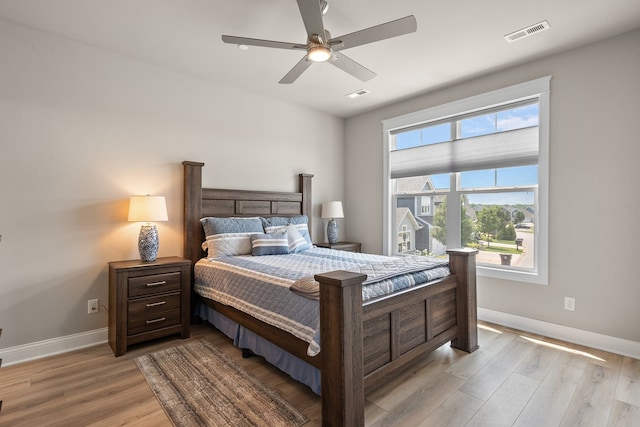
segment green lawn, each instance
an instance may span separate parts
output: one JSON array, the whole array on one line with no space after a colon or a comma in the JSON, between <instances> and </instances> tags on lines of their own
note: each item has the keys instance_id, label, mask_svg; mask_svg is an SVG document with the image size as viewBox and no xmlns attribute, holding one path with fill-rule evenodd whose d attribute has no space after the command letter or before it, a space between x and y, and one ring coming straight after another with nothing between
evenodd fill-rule
<instances>
[{"instance_id":1,"label":"green lawn","mask_svg":"<svg viewBox=\"0 0 640 427\"><path fill-rule=\"evenodd\" d=\"M468 246L484 251L497 253L520 254L524 253L522 249L517 249L514 241L508 240L493 240L488 243L484 241L480 244L469 244Z\"/></svg>"},{"instance_id":2,"label":"green lawn","mask_svg":"<svg viewBox=\"0 0 640 427\"><path fill-rule=\"evenodd\" d=\"M515 248L507 247L492 247L494 246L488 247L484 246L479 250L483 251L499 253L519 254L523 254L523 250L518 250L514 247Z\"/></svg>"}]
</instances>

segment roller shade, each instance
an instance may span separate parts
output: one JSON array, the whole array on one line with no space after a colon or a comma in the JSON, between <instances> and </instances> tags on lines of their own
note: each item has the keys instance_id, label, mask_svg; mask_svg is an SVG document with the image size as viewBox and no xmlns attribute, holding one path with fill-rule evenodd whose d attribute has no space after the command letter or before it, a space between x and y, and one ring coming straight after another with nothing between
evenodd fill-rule
<instances>
[{"instance_id":1,"label":"roller shade","mask_svg":"<svg viewBox=\"0 0 640 427\"><path fill-rule=\"evenodd\" d=\"M539 143L538 126L526 128L469 138L393 151L389 152L389 165L390 175L392 179L414 176L430 175L434 174L519 166L534 164L538 164L538 149Z\"/></svg>"}]
</instances>

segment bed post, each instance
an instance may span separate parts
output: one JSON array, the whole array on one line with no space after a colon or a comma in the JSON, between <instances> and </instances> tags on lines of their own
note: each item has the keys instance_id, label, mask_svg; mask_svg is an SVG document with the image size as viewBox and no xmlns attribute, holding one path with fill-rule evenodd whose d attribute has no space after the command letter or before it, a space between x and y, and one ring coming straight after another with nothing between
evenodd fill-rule
<instances>
[{"instance_id":1,"label":"bed post","mask_svg":"<svg viewBox=\"0 0 640 427\"><path fill-rule=\"evenodd\" d=\"M302 193L302 199L301 214L308 216L308 228L311 236L313 232L312 221L312 182L313 174L308 174L300 173L299 176L299 192Z\"/></svg>"},{"instance_id":2,"label":"bed post","mask_svg":"<svg viewBox=\"0 0 640 427\"><path fill-rule=\"evenodd\" d=\"M201 217L202 205L202 169L205 163L188 161L183 161L184 171L184 199L183 238L184 252L183 257L192 261L192 267L201 257L202 251L199 240L193 236L200 236L201 230L199 221Z\"/></svg>"},{"instance_id":3,"label":"bed post","mask_svg":"<svg viewBox=\"0 0 640 427\"><path fill-rule=\"evenodd\" d=\"M323 426L347 426L352 427L364 426L363 322L362 317L362 283L368 276L346 271L336 271L314 276L320 284L320 308L321 360L322 422Z\"/></svg>"},{"instance_id":4,"label":"bed post","mask_svg":"<svg viewBox=\"0 0 640 427\"><path fill-rule=\"evenodd\" d=\"M449 255L449 266L452 274L456 275L457 279L457 323L458 327L457 338L451 341L451 346L467 352L473 352L478 348L477 315L476 274L476 255L479 250L466 248L460 249L446 250Z\"/></svg>"}]
</instances>

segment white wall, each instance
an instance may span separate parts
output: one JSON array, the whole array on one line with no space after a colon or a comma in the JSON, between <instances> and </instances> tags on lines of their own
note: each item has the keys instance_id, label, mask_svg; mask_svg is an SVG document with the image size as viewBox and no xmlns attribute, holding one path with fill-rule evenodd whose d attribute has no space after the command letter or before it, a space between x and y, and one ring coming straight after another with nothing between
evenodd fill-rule
<instances>
[{"instance_id":1,"label":"white wall","mask_svg":"<svg viewBox=\"0 0 640 427\"><path fill-rule=\"evenodd\" d=\"M483 308L633 341L640 342L640 282L638 271L638 246L640 242L640 228L637 224L640 207L638 184L640 180L640 138L637 125L640 117L640 29L614 38L497 72L348 119L345 126L346 150L346 198L348 239L363 242L363 249L368 252L382 251L382 133L382 120L552 74L551 88L550 179L550 270L548 286L531 285L481 277L478 284L478 304ZM570 312L563 309L564 296L576 297L576 312Z\"/></svg>"},{"instance_id":2,"label":"white wall","mask_svg":"<svg viewBox=\"0 0 640 427\"><path fill-rule=\"evenodd\" d=\"M99 314L87 315L87 299L96 298L108 305L107 261L138 258L136 239L140 225L127 222L128 196L141 194L166 195L170 221L158 224L161 256L182 255L182 160L205 161L204 184L211 187L295 191L298 172L314 173L314 216L319 217L321 201L344 198L344 120L186 75L69 40L0 21L0 235L0 326L3 330L0 349L107 327L107 316L104 306ZM323 240L323 222L317 217L312 233L315 240Z\"/></svg>"}]
</instances>

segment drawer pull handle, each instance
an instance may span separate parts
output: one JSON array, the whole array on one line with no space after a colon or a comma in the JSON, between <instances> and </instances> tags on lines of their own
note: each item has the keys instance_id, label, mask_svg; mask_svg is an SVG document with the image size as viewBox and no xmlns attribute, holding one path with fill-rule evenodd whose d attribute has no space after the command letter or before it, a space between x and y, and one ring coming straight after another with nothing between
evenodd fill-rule
<instances>
[{"instance_id":1,"label":"drawer pull handle","mask_svg":"<svg viewBox=\"0 0 640 427\"><path fill-rule=\"evenodd\" d=\"M159 286L163 285L167 283L166 281L159 281L157 282L147 283L146 286L148 287L152 287Z\"/></svg>"},{"instance_id":2,"label":"drawer pull handle","mask_svg":"<svg viewBox=\"0 0 640 427\"><path fill-rule=\"evenodd\" d=\"M163 305L167 302L165 301L159 301L161 302L152 303L148 303L147 302L146 307L153 307Z\"/></svg>"},{"instance_id":3,"label":"drawer pull handle","mask_svg":"<svg viewBox=\"0 0 640 427\"><path fill-rule=\"evenodd\" d=\"M146 324L150 324L164 321L165 320L167 319L164 317L161 318L152 320L148 320L147 319Z\"/></svg>"}]
</instances>

